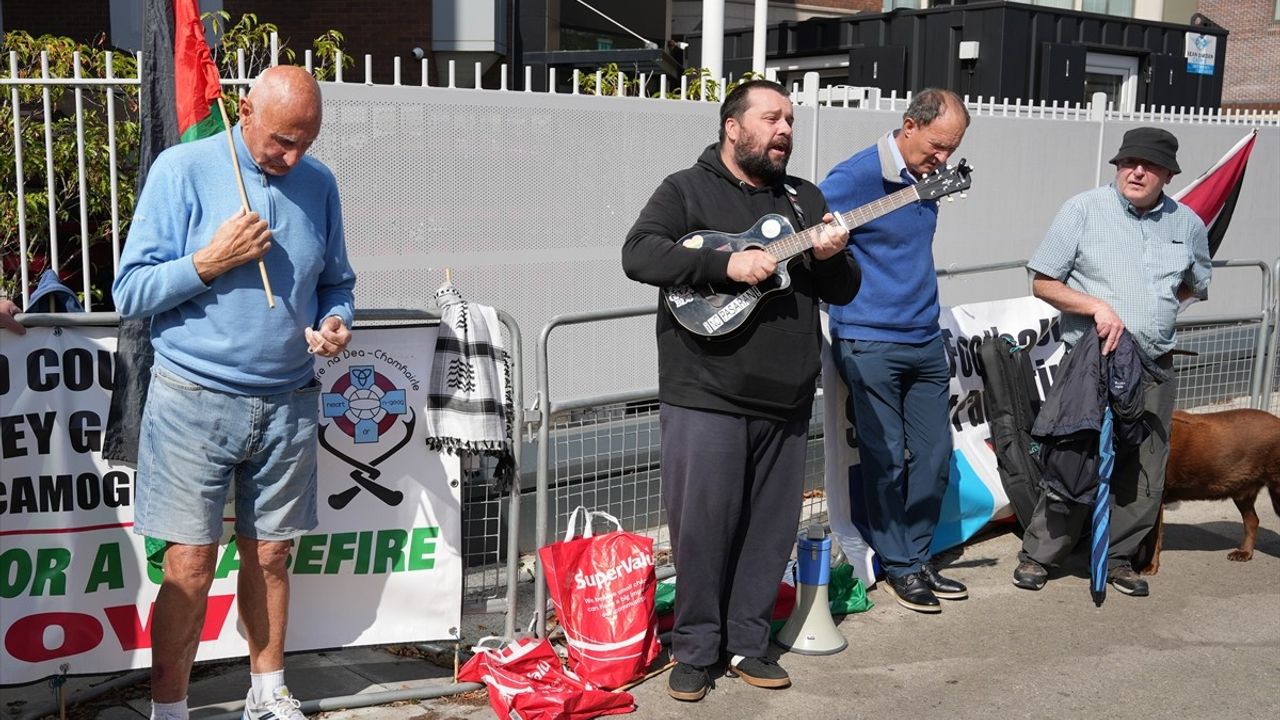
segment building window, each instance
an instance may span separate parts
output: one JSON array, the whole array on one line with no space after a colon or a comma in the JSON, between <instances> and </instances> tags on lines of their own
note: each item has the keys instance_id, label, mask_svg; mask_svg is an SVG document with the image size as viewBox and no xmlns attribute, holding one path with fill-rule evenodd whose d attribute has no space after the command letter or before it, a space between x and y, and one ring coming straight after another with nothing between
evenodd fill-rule
<instances>
[{"instance_id":1,"label":"building window","mask_svg":"<svg viewBox=\"0 0 1280 720\"><path fill-rule=\"evenodd\" d=\"M1134 111L1136 102L1138 67L1138 58L1130 56L1121 56L1091 52L1087 54L1086 67L1084 104L1090 103L1094 93L1101 92L1105 94L1112 109L1119 111L1130 112Z\"/></svg>"},{"instance_id":2,"label":"building window","mask_svg":"<svg viewBox=\"0 0 1280 720\"><path fill-rule=\"evenodd\" d=\"M1087 12L1113 15L1123 17L1134 17L1134 0L1014 0L1022 3L1051 8L1070 10L1079 10ZM888 0L885 7L889 5ZM1280 0L1276 1L1280 4Z\"/></svg>"},{"instance_id":3,"label":"building window","mask_svg":"<svg viewBox=\"0 0 1280 720\"><path fill-rule=\"evenodd\" d=\"M1280 0L1276 0L1275 6L1274 19L1275 21L1280 22Z\"/></svg>"},{"instance_id":4,"label":"building window","mask_svg":"<svg viewBox=\"0 0 1280 720\"><path fill-rule=\"evenodd\" d=\"M1082 0L1081 9L1085 11L1090 12L1114 15L1124 17L1133 17L1134 11L1133 4L1133 0Z\"/></svg>"},{"instance_id":5,"label":"building window","mask_svg":"<svg viewBox=\"0 0 1280 720\"><path fill-rule=\"evenodd\" d=\"M888 12L892 10L901 8L906 9L921 9L922 5L921 0L883 0L882 8L884 12Z\"/></svg>"},{"instance_id":6,"label":"building window","mask_svg":"<svg viewBox=\"0 0 1280 720\"><path fill-rule=\"evenodd\" d=\"M1033 5L1061 9L1065 9L1069 10L1076 9L1076 0L1015 0L1015 1Z\"/></svg>"}]
</instances>

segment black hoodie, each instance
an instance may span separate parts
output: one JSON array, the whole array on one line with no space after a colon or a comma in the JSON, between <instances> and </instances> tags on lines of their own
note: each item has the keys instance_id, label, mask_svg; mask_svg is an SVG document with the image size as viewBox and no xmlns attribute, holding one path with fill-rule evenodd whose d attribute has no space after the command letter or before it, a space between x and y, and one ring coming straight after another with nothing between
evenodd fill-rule
<instances>
[{"instance_id":1,"label":"black hoodie","mask_svg":"<svg viewBox=\"0 0 1280 720\"><path fill-rule=\"evenodd\" d=\"M790 260L792 289L766 298L745 327L725 338L709 339L688 332L675 321L659 295L657 334L659 357L659 395L662 402L690 408L789 420L809 415L821 362L818 301L844 305L856 295L861 276L852 254L842 251L826 261L816 261L809 252ZM759 218L772 212L790 219L796 230L819 223L828 209L820 190L811 183L788 176L783 183L757 189L733 176L720 159L718 143L707 147L693 167L668 176L651 197L627 237L622 253L623 270L630 279L657 286L727 283L728 253L707 248L691 249L676 244L687 234L702 229L738 234L752 227ZM795 190L804 217L802 223L788 199L785 185Z\"/></svg>"}]
</instances>

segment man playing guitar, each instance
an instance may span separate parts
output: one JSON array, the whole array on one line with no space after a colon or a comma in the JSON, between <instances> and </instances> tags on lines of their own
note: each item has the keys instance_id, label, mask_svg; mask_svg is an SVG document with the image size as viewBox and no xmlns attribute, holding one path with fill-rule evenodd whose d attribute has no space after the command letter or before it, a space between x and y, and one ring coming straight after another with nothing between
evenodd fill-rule
<instances>
[{"instance_id":1,"label":"man playing guitar","mask_svg":"<svg viewBox=\"0 0 1280 720\"><path fill-rule=\"evenodd\" d=\"M735 87L720 107L720 141L706 148L694 166L668 176L650 199L624 242L622 265L629 278L662 288L711 286L736 288L742 295L718 308L709 324L746 321L729 334L714 336L690 330L678 323L671 308L691 295L660 293L657 327L663 488L678 575L670 694L678 700L699 701L711 685L709 669L724 659L733 673L755 687L780 688L790 685L789 675L767 656L770 615L799 521L808 423L820 364L819 301L845 305L856 295L861 280L857 262L845 249L849 231L834 220L816 186L784 173L792 146L793 111L785 89L773 82L756 80ZM786 270L790 285L749 313L750 290L776 277L779 258L757 246L734 250L705 243L697 231L709 229L737 233L757 225L762 244L792 234L792 227L819 226L803 236L812 247L792 258Z\"/></svg>"}]
</instances>

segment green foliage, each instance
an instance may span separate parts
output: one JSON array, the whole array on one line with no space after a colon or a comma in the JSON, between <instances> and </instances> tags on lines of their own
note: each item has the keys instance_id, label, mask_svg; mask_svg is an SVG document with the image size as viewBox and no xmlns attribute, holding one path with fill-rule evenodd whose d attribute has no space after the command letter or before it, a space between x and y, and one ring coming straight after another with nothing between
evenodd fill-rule
<instances>
[{"instance_id":1,"label":"green foliage","mask_svg":"<svg viewBox=\"0 0 1280 720\"><path fill-rule=\"evenodd\" d=\"M669 99L681 99L680 84L670 87L664 96L657 89L650 89L649 85L658 83L656 76L646 76L643 87L638 75L629 77L624 74L616 63L610 63L591 73L579 73L577 88L581 94L614 96L619 95L618 88L622 85L622 95L631 96L665 97ZM763 75L749 71L726 85L721 94L720 85L707 68L687 68L683 75L688 78L684 99L699 101L705 100L720 101L739 84L754 79L763 79ZM600 89L597 94L597 84Z\"/></svg>"},{"instance_id":2,"label":"green foliage","mask_svg":"<svg viewBox=\"0 0 1280 720\"><path fill-rule=\"evenodd\" d=\"M43 100L46 88L19 85L20 109L18 132L22 142L25 222L30 279L33 283L52 260L49 217L50 181L46 159L46 119L53 160L52 190L60 272L71 287L81 288L82 234L87 236L93 276L105 270L108 283L112 269L111 237L111 187L107 116L108 93L101 87L87 87L80 93L83 111L87 229L80 226L81 204L74 87L48 86L48 115ZM42 73L41 51L47 54L49 76L67 78L74 74L74 53L79 52L82 77L99 78L106 76L106 53L102 48L80 44L66 38L47 36L35 37L20 31L7 31L0 51L17 51L19 77L40 77ZM13 105L11 101L0 105L0 162L5 176L0 195L0 256L4 257L0 294L21 295L21 263L15 158ZM116 114L115 137L119 183L118 206L122 212L121 238L127 230L127 213L133 206L139 142L137 86L117 86L111 95ZM136 61L130 53L114 53L111 66L115 77L137 77ZM100 289L93 296L101 299Z\"/></svg>"},{"instance_id":3,"label":"green foliage","mask_svg":"<svg viewBox=\"0 0 1280 720\"><path fill-rule=\"evenodd\" d=\"M319 81L326 81L334 78L337 57L345 40L343 34L336 30L330 29L313 40L313 74ZM355 61L351 55L342 54L342 66L344 70L353 66Z\"/></svg>"},{"instance_id":4,"label":"green foliage","mask_svg":"<svg viewBox=\"0 0 1280 720\"><path fill-rule=\"evenodd\" d=\"M620 81L623 89L622 95L635 96L639 93L639 80L635 77L627 77L620 69L616 63L609 63L595 73L585 74L579 74L578 83L579 91L583 94L596 94L613 96L617 95ZM597 94L597 84L600 88Z\"/></svg>"},{"instance_id":5,"label":"green foliage","mask_svg":"<svg viewBox=\"0 0 1280 720\"><path fill-rule=\"evenodd\" d=\"M245 77L254 77L271 64L270 40L273 33L279 33L278 25L268 22L261 22L255 13L246 13L233 25L229 25L231 15L226 11L218 11L203 14L202 18L212 29L215 36L221 38L219 45L210 49L223 78L239 77L240 50L244 53ZM330 29L312 41L313 73L319 81L332 80L337 53L341 51L344 37L340 31ZM284 40L278 44L279 61L283 64L295 64L298 58L297 52ZM354 65L354 57L344 54L341 59L344 70Z\"/></svg>"},{"instance_id":6,"label":"green foliage","mask_svg":"<svg viewBox=\"0 0 1280 720\"><path fill-rule=\"evenodd\" d=\"M87 226L81 227L75 88L67 85L19 85L18 134L21 138L24 193L22 207L25 217L29 279L33 284L52 260L46 151L52 148L54 221L61 279L72 289L82 289L82 236L88 237L91 293L97 310L113 277L111 174L108 138L107 90L101 86L86 86L81 93L83 111ZM0 101L0 256L0 296L20 296L22 261L19 233L17 181L15 176L14 111L8 87ZM51 35L35 37L20 30L7 30L0 45L0 53L17 52L19 77L41 78L41 52L47 53L50 78L73 78L75 53L79 51L82 78L106 78L106 54L102 41L91 46ZM223 78L239 78L237 50L245 50L245 76L254 77L270 64L270 35L278 28L247 13L233 25L227 12L205 14L204 18L222 41L211 50ZM140 148L139 90L137 85L113 86L119 225L118 235L123 243L133 209ZM334 74L334 60L345 38L337 30L330 30L313 40L313 72L320 81ZM134 55L121 51L112 55L113 77L133 79L139 75ZM237 104L237 89L228 85L223 97L233 115ZM280 48L280 62L293 63L297 54L284 43ZM344 67L355 62L344 54ZM51 142L46 146L46 123ZM48 114L43 98L48 92Z\"/></svg>"},{"instance_id":7,"label":"green foliage","mask_svg":"<svg viewBox=\"0 0 1280 720\"><path fill-rule=\"evenodd\" d=\"M699 101L708 100L720 102L735 88L742 83L756 79L764 79L764 75L748 71L741 76L727 83L721 92L718 81L713 77L707 68L687 68L684 73L684 77L688 78L685 99ZM680 89L679 85L665 95L669 99L680 99Z\"/></svg>"}]
</instances>

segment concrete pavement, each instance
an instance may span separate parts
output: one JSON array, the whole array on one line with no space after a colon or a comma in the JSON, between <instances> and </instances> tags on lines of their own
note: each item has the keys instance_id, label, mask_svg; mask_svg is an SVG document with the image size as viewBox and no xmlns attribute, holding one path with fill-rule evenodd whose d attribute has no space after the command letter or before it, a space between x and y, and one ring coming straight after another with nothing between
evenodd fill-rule
<instances>
[{"instance_id":1,"label":"concrete pavement","mask_svg":"<svg viewBox=\"0 0 1280 720\"><path fill-rule=\"evenodd\" d=\"M948 574L969 584L971 599L945 603L942 614L930 617L902 609L877 586L868 595L877 604L870 612L844 618L839 627L850 643L846 651L827 657L781 656L795 683L791 689L767 692L724 677L701 704L678 703L665 695L666 676L659 676L631 690L638 704L634 718L848 718L928 715L949 718L1271 718L1280 713L1280 522L1263 492L1257 507L1263 522L1254 559L1247 563L1229 562L1226 554L1240 541L1240 516L1231 502L1187 503L1165 514L1168 524L1162 567L1148 598L1130 598L1111 589L1101 609L1091 603L1084 559L1077 557L1039 592L1020 591L1009 582L1020 541L1010 532L1000 532L954 553ZM450 683L452 671L413 657L399 657L380 649L355 649L290 656L289 684L302 699ZM376 718L437 720L493 717L482 692L460 697L319 714L326 719ZM248 686L245 665L239 661L206 666L192 688L193 717L213 717L239 707ZM146 685L135 685L73 710L69 717L138 720L146 710ZM17 718L49 696L44 684L0 691L3 719ZM104 679L73 679L76 688Z\"/></svg>"}]
</instances>

